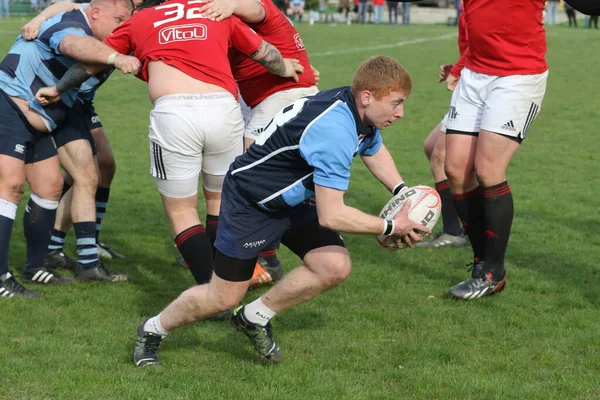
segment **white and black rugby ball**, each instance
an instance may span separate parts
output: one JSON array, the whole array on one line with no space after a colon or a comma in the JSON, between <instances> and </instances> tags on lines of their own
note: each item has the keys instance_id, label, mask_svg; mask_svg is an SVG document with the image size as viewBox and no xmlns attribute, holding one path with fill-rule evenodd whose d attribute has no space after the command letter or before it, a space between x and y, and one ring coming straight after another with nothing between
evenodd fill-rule
<instances>
[{"instance_id":1,"label":"white and black rugby ball","mask_svg":"<svg viewBox=\"0 0 600 400\"><path fill-rule=\"evenodd\" d=\"M408 213L408 217L412 220L419 223L432 230L435 226L441 214L441 199L437 191L430 187L421 185L403 189L388 202L380 212L379 217L383 219L393 219L402 208L408 199L411 203ZM377 235L377 240L381 246L388 248L402 248L409 247L396 236Z\"/></svg>"}]
</instances>

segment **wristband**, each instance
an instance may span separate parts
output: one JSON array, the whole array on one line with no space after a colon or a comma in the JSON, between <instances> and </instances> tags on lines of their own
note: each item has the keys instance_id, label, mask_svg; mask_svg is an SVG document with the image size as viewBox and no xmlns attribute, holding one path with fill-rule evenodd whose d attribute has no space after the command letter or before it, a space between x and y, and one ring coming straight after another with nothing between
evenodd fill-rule
<instances>
[{"instance_id":1,"label":"wristband","mask_svg":"<svg viewBox=\"0 0 600 400\"><path fill-rule=\"evenodd\" d=\"M392 235L395 229L395 225L393 220L384 220L384 228L382 234L383 235L388 236Z\"/></svg>"},{"instance_id":2,"label":"wristband","mask_svg":"<svg viewBox=\"0 0 600 400\"><path fill-rule=\"evenodd\" d=\"M110 54L108 58L107 63L109 65L114 65L114 62L117 57L121 55L119 52L115 52L111 54Z\"/></svg>"},{"instance_id":3,"label":"wristband","mask_svg":"<svg viewBox=\"0 0 600 400\"><path fill-rule=\"evenodd\" d=\"M401 182L395 186L392 191L393 195L396 195L404 188L408 186L403 182Z\"/></svg>"}]
</instances>

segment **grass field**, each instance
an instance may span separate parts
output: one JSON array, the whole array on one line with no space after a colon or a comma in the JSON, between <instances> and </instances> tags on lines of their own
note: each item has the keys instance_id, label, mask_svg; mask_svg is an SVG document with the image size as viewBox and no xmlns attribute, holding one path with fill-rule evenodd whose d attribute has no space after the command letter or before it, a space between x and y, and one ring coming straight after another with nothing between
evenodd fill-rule
<instances>
[{"instance_id":1,"label":"grass field","mask_svg":"<svg viewBox=\"0 0 600 400\"><path fill-rule=\"evenodd\" d=\"M201 323L174 331L163 344L160 368L135 369L131 359L135 330L142 318L155 314L193 282L188 272L174 265L176 255L166 218L150 175L147 136L149 103L144 83L116 72L99 92L95 105L113 144L118 167L102 235L103 240L128 257L110 266L134 277L130 284L77 284L61 287L41 287L44 299L0 301L0 399L450 399L600 399L600 315L599 306L600 258L599 175L600 34L594 31L553 26L548 32L550 75L542 111L508 171L515 202L515 218L507 258L508 288L500 295L473 302L452 301L445 293L448 287L469 276L465 266L471 255L469 249L388 251L379 247L373 237L344 235L353 259L354 273L341 287L315 300L286 311L274 319L274 331L286 359L277 368L262 365L246 340L226 323ZM457 50L454 28L439 26L333 26L305 24L298 26L315 66L321 71L322 89L349 84L356 66L370 55L385 54L400 60L413 75L414 90L405 107L405 117L383 135L407 183L434 185L422 149L423 139L445 114L450 96L437 82L438 65L456 60ZM352 185L346 196L347 203L375 214L390 197L358 160L353 167ZM13 234L10 261L14 272L20 273L25 254L20 211ZM7 53L24 19L0 20L0 53ZM298 261L285 248L279 253L287 271ZM254 299L260 291L249 292L246 301ZM72 233L67 251L74 254Z\"/></svg>"}]
</instances>

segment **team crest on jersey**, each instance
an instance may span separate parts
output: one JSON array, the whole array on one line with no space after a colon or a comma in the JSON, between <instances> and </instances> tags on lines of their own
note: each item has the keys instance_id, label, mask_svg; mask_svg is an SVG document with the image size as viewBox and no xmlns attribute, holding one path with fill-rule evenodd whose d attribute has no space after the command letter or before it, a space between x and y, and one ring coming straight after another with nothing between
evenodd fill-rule
<instances>
[{"instance_id":1,"label":"team crest on jersey","mask_svg":"<svg viewBox=\"0 0 600 400\"><path fill-rule=\"evenodd\" d=\"M172 26L164 28L159 31L159 44L165 44L175 42L199 40L205 40L207 37L207 29L205 25L201 24L191 24L187 25Z\"/></svg>"},{"instance_id":2,"label":"team crest on jersey","mask_svg":"<svg viewBox=\"0 0 600 400\"><path fill-rule=\"evenodd\" d=\"M300 50L304 50L305 48L305 47L299 33L297 33L294 37L295 42L298 49Z\"/></svg>"}]
</instances>

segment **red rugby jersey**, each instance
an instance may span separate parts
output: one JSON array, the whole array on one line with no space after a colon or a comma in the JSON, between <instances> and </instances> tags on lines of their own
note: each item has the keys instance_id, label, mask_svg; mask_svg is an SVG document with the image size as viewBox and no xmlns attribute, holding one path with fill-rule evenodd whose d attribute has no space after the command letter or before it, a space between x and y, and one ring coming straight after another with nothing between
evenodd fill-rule
<instances>
[{"instance_id":1,"label":"red rugby jersey","mask_svg":"<svg viewBox=\"0 0 600 400\"><path fill-rule=\"evenodd\" d=\"M459 54L460 58L454 65L450 73L452 75L455 77L460 77L461 72L464 67L464 60L463 55L468 48L468 34L466 30L465 13L461 12L458 22L458 38Z\"/></svg>"},{"instance_id":2,"label":"red rugby jersey","mask_svg":"<svg viewBox=\"0 0 600 400\"><path fill-rule=\"evenodd\" d=\"M524 75L539 74L545 72L548 68L545 58L546 48L545 31L543 25L543 13L545 0L464 0L463 14L465 14L466 30L468 37L468 48L463 55L466 67L476 72L496 76Z\"/></svg>"},{"instance_id":3,"label":"red rugby jersey","mask_svg":"<svg viewBox=\"0 0 600 400\"><path fill-rule=\"evenodd\" d=\"M237 98L238 92L227 55L232 46L245 55L250 55L260 48L262 40L259 36L237 18L233 16L221 22L216 22L203 16L199 11L204 3L200 0L170 0L155 7L141 10L116 29L104 42L122 54L132 54L142 62L142 69L137 77L148 82L147 66L149 62L159 60L178 69L191 77L207 83L219 86L229 91Z\"/></svg>"},{"instance_id":4,"label":"red rugby jersey","mask_svg":"<svg viewBox=\"0 0 600 400\"><path fill-rule=\"evenodd\" d=\"M303 73L299 74L299 82L295 82L292 78L285 78L272 74L261 65L251 60L239 51L232 50L229 56L233 72L243 99L250 107L254 107L267 97L277 92L288 89L308 87L316 85L315 77L311 70L309 58L299 34L287 17L273 4L272 0L260 0L265 10L265 18L261 23L249 24L263 39L276 47L284 58L293 58L299 60L304 69Z\"/></svg>"}]
</instances>

